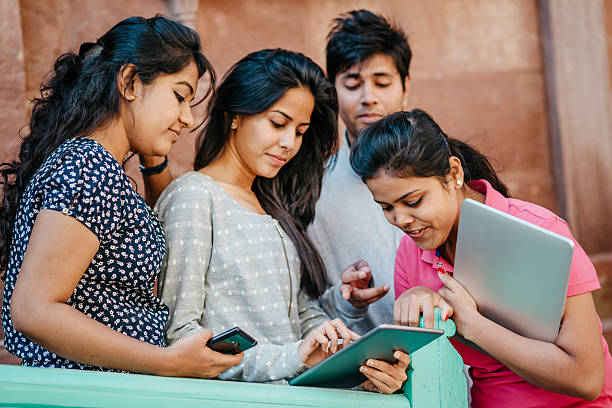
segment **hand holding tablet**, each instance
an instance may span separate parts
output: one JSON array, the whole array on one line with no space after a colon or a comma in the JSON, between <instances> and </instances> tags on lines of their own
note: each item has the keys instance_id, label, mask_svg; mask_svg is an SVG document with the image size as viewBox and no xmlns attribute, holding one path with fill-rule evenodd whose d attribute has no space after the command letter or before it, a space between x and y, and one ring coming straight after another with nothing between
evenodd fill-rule
<instances>
[{"instance_id":1,"label":"hand holding tablet","mask_svg":"<svg viewBox=\"0 0 612 408\"><path fill-rule=\"evenodd\" d=\"M366 377L360 372L360 367L369 360L381 360L393 365L397 362L394 356L394 351L399 350L407 354L412 353L442 335L444 330L388 325L380 325L363 336L322 361L289 382L293 385L305 385L335 388L351 388L365 381Z\"/></svg>"},{"instance_id":2,"label":"hand holding tablet","mask_svg":"<svg viewBox=\"0 0 612 408\"><path fill-rule=\"evenodd\" d=\"M298 355L302 362L311 367L317 364L331 355L338 350L339 341L342 340L342 347L359 338L357 334L348 329L340 319L335 319L322 324L321 326L309 333L307 337L303 340L298 349Z\"/></svg>"}]
</instances>

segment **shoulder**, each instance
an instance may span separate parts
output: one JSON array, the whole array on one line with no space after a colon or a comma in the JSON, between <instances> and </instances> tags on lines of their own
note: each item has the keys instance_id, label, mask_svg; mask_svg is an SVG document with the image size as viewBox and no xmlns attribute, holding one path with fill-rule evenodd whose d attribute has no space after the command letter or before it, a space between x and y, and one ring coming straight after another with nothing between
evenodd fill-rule
<instances>
[{"instance_id":1,"label":"shoulder","mask_svg":"<svg viewBox=\"0 0 612 408\"><path fill-rule=\"evenodd\" d=\"M158 202L169 201L188 198L198 198L211 197L213 188L212 180L199 172L192 171L187 173L186 173L176 179L165 189L160 197Z\"/></svg>"},{"instance_id":2,"label":"shoulder","mask_svg":"<svg viewBox=\"0 0 612 408\"><path fill-rule=\"evenodd\" d=\"M516 199L508 199L508 212L509 214L538 226L567 237L572 238L571 232L569 226L566 221L551 211L543 207L536 204Z\"/></svg>"},{"instance_id":3,"label":"shoulder","mask_svg":"<svg viewBox=\"0 0 612 408\"><path fill-rule=\"evenodd\" d=\"M98 196L118 195L131 184L122 167L117 161L104 147L94 140L82 137L68 140L58 147L49 157L34 176L33 184L37 184L38 188L43 187L43 191L64 191L75 195L80 193Z\"/></svg>"},{"instance_id":4,"label":"shoulder","mask_svg":"<svg viewBox=\"0 0 612 408\"><path fill-rule=\"evenodd\" d=\"M199 172L191 171L174 180L163 192L159 198L155 206L155 211L162 222L167 213L177 206L184 210L192 207L200 209L210 208L212 206L214 187L214 182L208 177Z\"/></svg>"},{"instance_id":5,"label":"shoulder","mask_svg":"<svg viewBox=\"0 0 612 408\"><path fill-rule=\"evenodd\" d=\"M38 186L46 185L45 189L75 190L76 191L99 190L104 186L113 186L115 191L122 190L122 186L129 182L122 167L112 155L98 143L91 139L85 138L75 138L67 141L58 147L49 157L34 176L33 183Z\"/></svg>"},{"instance_id":6,"label":"shoulder","mask_svg":"<svg viewBox=\"0 0 612 408\"><path fill-rule=\"evenodd\" d=\"M117 161L104 147L94 140L86 138L76 138L70 140L62 145L54 154L58 163L58 167L69 168L73 169L76 173L91 172L103 172L109 175L122 174L123 170L121 166Z\"/></svg>"}]
</instances>

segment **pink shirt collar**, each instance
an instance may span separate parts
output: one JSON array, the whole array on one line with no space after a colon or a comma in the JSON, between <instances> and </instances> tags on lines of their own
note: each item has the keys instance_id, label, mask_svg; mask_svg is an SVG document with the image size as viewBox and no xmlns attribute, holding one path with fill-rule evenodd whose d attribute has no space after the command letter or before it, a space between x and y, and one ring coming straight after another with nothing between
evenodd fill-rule
<instances>
[{"instance_id":1,"label":"pink shirt collar","mask_svg":"<svg viewBox=\"0 0 612 408\"><path fill-rule=\"evenodd\" d=\"M508 213L509 209L508 199L494 189L488 181L484 180L475 180L468 183L470 187L479 192L485 194L485 204L489 206L497 209L506 213ZM446 271L452 273L454 268L444 259L439 256L437 250L424 250L421 257L424 262L431 264L434 268L441 267Z\"/></svg>"}]
</instances>

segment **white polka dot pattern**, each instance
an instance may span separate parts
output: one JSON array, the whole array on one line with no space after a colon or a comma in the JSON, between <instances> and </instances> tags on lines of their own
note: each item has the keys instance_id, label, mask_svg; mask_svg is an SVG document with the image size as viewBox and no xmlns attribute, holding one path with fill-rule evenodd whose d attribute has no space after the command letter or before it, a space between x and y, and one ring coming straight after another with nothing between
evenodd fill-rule
<instances>
[{"instance_id":1,"label":"white polka dot pattern","mask_svg":"<svg viewBox=\"0 0 612 408\"><path fill-rule=\"evenodd\" d=\"M23 359L23 365L98 370L106 370L65 359L45 349L14 330L10 316L11 300L14 288L37 214L43 209L59 211L78 220L99 238L98 250L67 303L84 314L119 332L145 342L164 347L163 329L168 318L168 309L154 294L153 290L165 250L165 241L161 227L152 211L132 186L121 166L99 143L87 138L76 138L63 143L45 162L35 174L24 192L15 222L2 309L2 322L5 334L5 345L10 352Z\"/></svg>"},{"instance_id":2,"label":"white polka dot pattern","mask_svg":"<svg viewBox=\"0 0 612 408\"><path fill-rule=\"evenodd\" d=\"M282 242L272 217L251 212L240 205L209 177L200 172L190 172L176 180L164 191L155 208L166 233L168 249L160 277L159 294L170 308L171 314L167 329L167 341L171 344L179 339L207 328L219 333L235 326L241 327L258 340L259 345L247 351L241 364L222 373L220 378L257 382L272 381L281 382L296 375L306 368L297 357L296 351L302 336L329 319L314 301L300 290L300 260L292 242L283 234L292 275L291 288ZM291 292L292 299L291 319L287 317Z\"/></svg>"}]
</instances>

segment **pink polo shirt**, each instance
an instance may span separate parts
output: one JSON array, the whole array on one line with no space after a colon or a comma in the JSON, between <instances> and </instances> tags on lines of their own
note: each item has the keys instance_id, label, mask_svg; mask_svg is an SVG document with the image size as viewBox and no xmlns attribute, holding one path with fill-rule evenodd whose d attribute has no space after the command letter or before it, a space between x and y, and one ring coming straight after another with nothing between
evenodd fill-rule
<instances>
[{"instance_id":1,"label":"pink polo shirt","mask_svg":"<svg viewBox=\"0 0 612 408\"><path fill-rule=\"evenodd\" d=\"M472 390L472 408L491 407L523 408L530 407L612 407L612 360L607 343L602 335L605 363L605 383L599 398L592 402L547 391L532 385L518 376L497 360L470 347L451 340L453 345L461 355L465 363L471 367L470 372L473 382ZM471 188L486 194L485 204L566 237L574 241L575 247L570 274L567 296L573 296L599 289L600 287L594 267L584 251L574 239L566 222L545 208L526 202L505 197L495 190L487 181L479 180L470 183ZM425 251L420 249L407 234L402 240L397 252L395 264L395 284L396 298L406 290L414 286L425 286L436 291L441 288L442 284L437 275L437 263L440 261L447 272L452 273L454 267L445 260L437 256L435 250Z\"/></svg>"}]
</instances>

